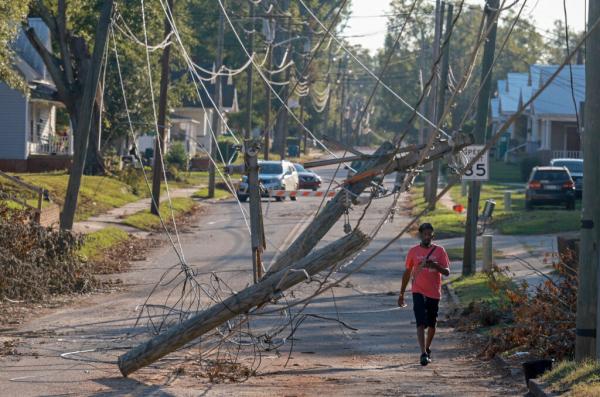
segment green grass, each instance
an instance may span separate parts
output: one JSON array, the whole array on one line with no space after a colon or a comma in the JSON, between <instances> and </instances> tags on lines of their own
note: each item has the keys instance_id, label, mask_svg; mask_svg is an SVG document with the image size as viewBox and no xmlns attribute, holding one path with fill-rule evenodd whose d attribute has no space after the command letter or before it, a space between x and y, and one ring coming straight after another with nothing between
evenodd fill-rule
<instances>
[{"instance_id":1,"label":"green grass","mask_svg":"<svg viewBox=\"0 0 600 397\"><path fill-rule=\"evenodd\" d=\"M128 239L129 235L124 231L116 227L107 227L105 228L86 235L83 245L78 252L87 259L95 259L103 255L104 251Z\"/></svg>"},{"instance_id":2,"label":"green grass","mask_svg":"<svg viewBox=\"0 0 600 397\"><path fill-rule=\"evenodd\" d=\"M169 182L169 186L173 185L173 187L191 187L204 185L208 185L208 171L191 171L187 172L183 171L178 174L179 181Z\"/></svg>"},{"instance_id":3,"label":"green grass","mask_svg":"<svg viewBox=\"0 0 600 397\"><path fill-rule=\"evenodd\" d=\"M520 168L518 164L506 163L502 161L492 160L490 159L489 169L490 171L490 181L498 183L517 183L524 182L521 177Z\"/></svg>"},{"instance_id":4,"label":"green grass","mask_svg":"<svg viewBox=\"0 0 600 397\"><path fill-rule=\"evenodd\" d=\"M492 227L498 230L501 234L512 235L530 235L574 231L578 230L580 225L580 205L579 201L575 211L570 211L557 207L536 208L531 211L525 211L525 194L516 192L511 187L504 184L485 182L482 187L480 203L480 214L487 199L492 199L497 203L494 211ZM452 199L466 207L467 197L462 197L460 186L453 186L450 191ZM503 201L504 191L511 191L512 202L511 211L505 211Z\"/></svg>"},{"instance_id":5,"label":"green grass","mask_svg":"<svg viewBox=\"0 0 600 397\"><path fill-rule=\"evenodd\" d=\"M428 222L434 225L436 237L441 239L460 236L464 234L464 226L465 216L443 207L444 206L438 204L435 210L432 211L423 216L418 223ZM426 206L425 200L423 197L423 185L416 185L411 189L412 195L412 203L414 206L411 214L416 215L422 211Z\"/></svg>"},{"instance_id":6,"label":"green grass","mask_svg":"<svg viewBox=\"0 0 600 397\"><path fill-rule=\"evenodd\" d=\"M467 306L472 302L485 302L494 306L500 304L502 299L500 295L497 294L490 288L487 275L483 273L478 273L474 275L465 277L461 276L448 282L460 300L462 305Z\"/></svg>"},{"instance_id":7,"label":"green grass","mask_svg":"<svg viewBox=\"0 0 600 397\"><path fill-rule=\"evenodd\" d=\"M600 362L596 361L590 361L579 363L572 361L563 361L555 365L553 369L542 376L540 380L545 383L550 387L551 391L573 397L596 396L600 395Z\"/></svg>"},{"instance_id":8,"label":"green grass","mask_svg":"<svg viewBox=\"0 0 600 397\"><path fill-rule=\"evenodd\" d=\"M124 224L143 230L151 231L160 227L160 219L157 215L151 214L149 210L144 210L126 217L123 221ZM190 198L176 198L172 200L172 206L175 218L182 216L183 214L191 212L196 205L194 201ZM160 214L168 225L171 221L171 212L170 207L167 201L160 203Z\"/></svg>"},{"instance_id":9,"label":"green grass","mask_svg":"<svg viewBox=\"0 0 600 397\"><path fill-rule=\"evenodd\" d=\"M450 260L454 261L463 259L463 247L455 247L451 248L445 248ZM493 249L493 259L503 259L504 257L501 251ZM480 261L483 257L483 251L482 247L478 247L476 251L476 259Z\"/></svg>"},{"instance_id":10,"label":"green grass","mask_svg":"<svg viewBox=\"0 0 600 397\"><path fill-rule=\"evenodd\" d=\"M90 217L138 200L145 196L141 195L136 195L132 193L130 186L114 178L105 176L83 176L82 183L79 195L78 204L76 215L76 220L84 220ZM42 187L48 190L53 201L62 206L68 182L68 175L64 172L53 172L49 173L23 174L17 174L21 179L34 185Z\"/></svg>"},{"instance_id":11,"label":"green grass","mask_svg":"<svg viewBox=\"0 0 600 397\"><path fill-rule=\"evenodd\" d=\"M215 190L215 199L222 199L231 197L231 191L217 188ZM204 199L208 198L208 187L204 187L195 192L193 196L195 198L199 198Z\"/></svg>"}]
</instances>

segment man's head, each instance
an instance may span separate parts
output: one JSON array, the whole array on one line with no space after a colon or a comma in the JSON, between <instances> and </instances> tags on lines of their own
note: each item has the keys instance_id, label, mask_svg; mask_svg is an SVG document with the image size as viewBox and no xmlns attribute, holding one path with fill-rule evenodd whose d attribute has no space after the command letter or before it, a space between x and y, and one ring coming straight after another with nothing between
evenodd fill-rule
<instances>
[{"instance_id":1,"label":"man's head","mask_svg":"<svg viewBox=\"0 0 600 397\"><path fill-rule=\"evenodd\" d=\"M432 225L429 223L424 223L419 226L419 234L421 239L421 243L425 246L429 246L430 245L433 238L434 233L434 229Z\"/></svg>"}]
</instances>

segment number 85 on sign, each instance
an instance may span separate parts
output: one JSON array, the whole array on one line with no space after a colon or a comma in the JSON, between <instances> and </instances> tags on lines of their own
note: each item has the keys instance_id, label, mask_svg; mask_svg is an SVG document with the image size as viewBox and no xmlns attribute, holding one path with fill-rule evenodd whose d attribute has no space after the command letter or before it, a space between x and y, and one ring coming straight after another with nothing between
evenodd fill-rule
<instances>
[{"instance_id":1,"label":"number 85 on sign","mask_svg":"<svg viewBox=\"0 0 600 397\"><path fill-rule=\"evenodd\" d=\"M472 168L467 169L463 175L462 178L463 181L485 181L489 180L489 168L488 153L486 152L473 164ZM467 162L471 162L473 158L481 152L485 146L483 145L470 145L462 150L463 153Z\"/></svg>"}]
</instances>

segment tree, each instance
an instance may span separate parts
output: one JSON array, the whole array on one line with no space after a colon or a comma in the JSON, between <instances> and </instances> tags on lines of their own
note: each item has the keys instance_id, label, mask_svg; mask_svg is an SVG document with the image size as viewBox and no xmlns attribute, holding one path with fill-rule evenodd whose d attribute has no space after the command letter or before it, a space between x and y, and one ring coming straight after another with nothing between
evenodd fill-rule
<instances>
[{"instance_id":1,"label":"tree","mask_svg":"<svg viewBox=\"0 0 600 397\"><path fill-rule=\"evenodd\" d=\"M13 67L12 62L14 55L11 44L18 32L19 27L19 23L3 23L0 23L0 80L12 87L25 91L27 88L23 81ZM27 1L4 1L0 3L0 13L6 21L19 21L24 20L27 14L29 6Z\"/></svg>"},{"instance_id":2,"label":"tree","mask_svg":"<svg viewBox=\"0 0 600 397\"><path fill-rule=\"evenodd\" d=\"M42 0L35 0L31 5L32 13L39 16L50 29L53 47L58 49L57 55L42 44L33 27L24 22L24 30L30 42L44 62L56 87L60 99L68 111L74 135L74 152L63 210L61 214L60 225L61 229L71 229L73 225L81 181L86 161L87 150L91 131L96 131L98 124L99 110L97 102L98 85L102 60L108 35L108 30L113 7L113 0L108 0L99 3L99 16L91 54L86 38L69 27L66 0L59 0L55 9L48 8Z\"/></svg>"}]
</instances>

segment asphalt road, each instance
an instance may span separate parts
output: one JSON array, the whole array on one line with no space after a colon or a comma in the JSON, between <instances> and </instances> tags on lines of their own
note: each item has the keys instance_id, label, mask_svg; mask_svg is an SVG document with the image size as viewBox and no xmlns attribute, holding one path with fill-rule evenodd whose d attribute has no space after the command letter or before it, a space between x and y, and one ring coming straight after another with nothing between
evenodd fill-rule
<instances>
[{"instance_id":1,"label":"asphalt road","mask_svg":"<svg viewBox=\"0 0 600 397\"><path fill-rule=\"evenodd\" d=\"M174 304L178 293L169 295L182 278L173 248L168 244L153 250L145 261L135 263L129 272L115 276L123 280L125 287L118 291L87 296L59 309L45 312L18 329L5 331L0 336L16 343L18 354L0 357L0 394L9 396L120 395L192 396L205 395L329 395L488 396L524 394L522 386L490 364L479 361L464 341L464 336L441 324L434 347L434 362L428 367L420 367L413 316L410 308L398 309L396 305L405 254L415 240L407 235L340 286L316 298L303 312L341 320L355 332L337 322L309 316L278 351L262 351L256 375L241 383L233 382L210 383L205 376L206 368L197 363L201 353L210 350L212 342L203 340L125 378L121 377L115 362L118 356L149 337L149 320L145 318L136 326L140 308L152 291L153 314L157 314L163 304ZM203 288L210 291L218 282L221 295L246 287L252 281L249 236L238 202L231 199L206 205L206 211L179 235L187 263L197 272ZM265 231L269 243L263 260L267 266L278 251L285 248L312 218L320 202L320 198L300 198L295 202L263 202ZM380 233L358 260L379 248L403 228L408 219L403 214L396 214L393 221L385 224ZM361 225L363 231L370 232L391 205L391 198L374 201ZM256 368L257 357L249 347L232 344L222 351L238 355L238 363ZM284 323L281 313L273 313L250 323L255 334ZM323 244L344 235L342 220L324 238ZM315 289L312 284L303 284L289 299L302 298ZM326 187L335 170L335 166L318 170ZM364 207L359 206L350 212L350 223L354 226ZM341 267L332 277L339 278L352 269L353 263ZM211 303L204 295L199 302L204 305ZM154 317L152 322L157 325L161 317ZM170 267L170 272L156 285Z\"/></svg>"}]
</instances>

